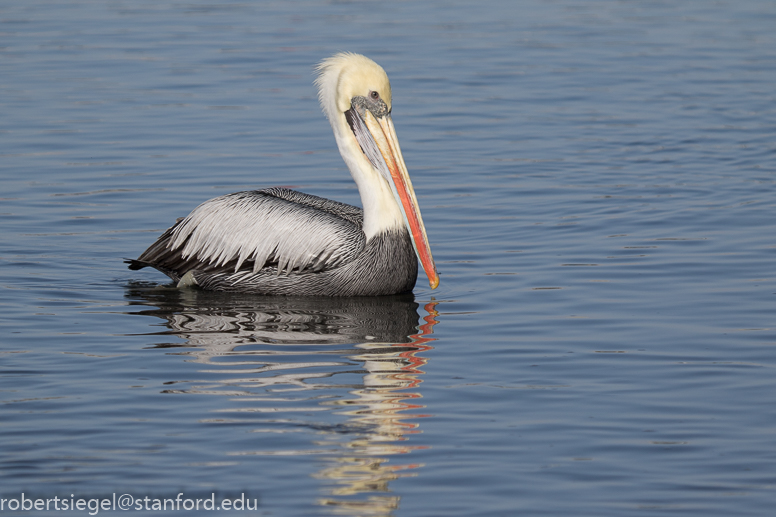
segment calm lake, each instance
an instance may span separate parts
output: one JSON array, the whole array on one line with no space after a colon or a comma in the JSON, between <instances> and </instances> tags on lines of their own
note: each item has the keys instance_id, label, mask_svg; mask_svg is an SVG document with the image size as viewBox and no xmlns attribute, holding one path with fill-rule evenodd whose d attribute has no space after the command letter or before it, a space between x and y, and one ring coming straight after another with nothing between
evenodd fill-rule
<instances>
[{"instance_id":1,"label":"calm lake","mask_svg":"<svg viewBox=\"0 0 776 517\"><path fill-rule=\"evenodd\" d=\"M229 514L276 516L767 516L776 504L776 7L772 0L602 1L290 2L7 0L0 5L0 222L0 514L60 514L57 510L24 511L30 500L109 500L98 512L119 514L112 498L129 495L131 514L213 515L209 508L154 511L153 500L237 500ZM412 295L374 298L273 298L176 289L156 270L127 270L123 259L137 257L167 227L209 198L235 191L283 186L360 206L360 199L317 101L314 65L342 50L364 53L385 67L393 85L393 119L414 184L442 282L433 292L422 272ZM69 515L97 514L84 505Z\"/></svg>"}]
</instances>

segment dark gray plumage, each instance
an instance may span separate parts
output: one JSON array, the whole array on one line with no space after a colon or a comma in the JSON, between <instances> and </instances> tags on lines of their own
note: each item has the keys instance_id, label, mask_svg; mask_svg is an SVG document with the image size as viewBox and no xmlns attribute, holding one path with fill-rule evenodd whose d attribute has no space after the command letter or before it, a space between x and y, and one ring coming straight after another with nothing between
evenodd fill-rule
<instances>
[{"instance_id":1,"label":"dark gray plumage","mask_svg":"<svg viewBox=\"0 0 776 517\"><path fill-rule=\"evenodd\" d=\"M136 260L128 260L129 268L135 270L148 266L156 268L175 281L209 290L242 292L269 295L371 296L401 293L412 290L417 278L418 264L410 236L405 228L399 227L379 233L367 241L362 229L363 211L357 207L283 188L272 188L259 191L238 192L209 200L167 230Z\"/></svg>"}]
</instances>

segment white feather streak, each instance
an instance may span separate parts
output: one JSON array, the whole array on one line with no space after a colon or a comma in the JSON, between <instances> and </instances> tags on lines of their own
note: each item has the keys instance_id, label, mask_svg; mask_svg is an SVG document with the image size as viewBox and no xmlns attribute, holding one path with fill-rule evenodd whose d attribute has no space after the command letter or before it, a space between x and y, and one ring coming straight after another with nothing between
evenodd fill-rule
<instances>
[{"instance_id":1,"label":"white feather streak","mask_svg":"<svg viewBox=\"0 0 776 517\"><path fill-rule=\"evenodd\" d=\"M289 274L294 270L331 268L339 265L350 258L364 247L365 239L363 232L350 222L329 213L282 199L255 192L243 192L219 197L205 202L199 206L176 227L173 234L171 249L183 247L182 254L183 258L194 256L201 261L216 266L222 266L236 259L235 272L246 261L254 261L253 271L258 271L268 263L278 262L278 275L282 272Z\"/></svg>"}]
</instances>

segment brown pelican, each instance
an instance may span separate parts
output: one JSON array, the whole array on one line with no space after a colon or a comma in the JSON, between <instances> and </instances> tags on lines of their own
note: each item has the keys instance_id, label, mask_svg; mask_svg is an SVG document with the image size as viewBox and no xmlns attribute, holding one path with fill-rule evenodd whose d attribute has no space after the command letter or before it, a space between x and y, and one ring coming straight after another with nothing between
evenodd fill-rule
<instances>
[{"instance_id":1,"label":"brown pelican","mask_svg":"<svg viewBox=\"0 0 776 517\"><path fill-rule=\"evenodd\" d=\"M129 268L134 270L150 266L166 274L182 287L197 286L207 290L234 291L270 295L370 296L395 294L412 290L416 282L419 259L427 275L432 289L437 287L439 280L414 191L400 149L391 116L391 87L385 71L373 61L359 54L340 53L319 63L316 82L321 105L333 129L338 148L358 187L364 209L283 188L273 188L229 194L206 201L166 231L136 260L128 260Z\"/></svg>"}]
</instances>

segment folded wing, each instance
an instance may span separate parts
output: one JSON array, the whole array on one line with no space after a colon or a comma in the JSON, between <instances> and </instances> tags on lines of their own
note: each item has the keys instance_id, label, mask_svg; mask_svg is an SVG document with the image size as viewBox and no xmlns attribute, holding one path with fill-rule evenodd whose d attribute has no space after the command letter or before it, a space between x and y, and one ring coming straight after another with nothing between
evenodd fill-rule
<instances>
[{"instance_id":1,"label":"folded wing","mask_svg":"<svg viewBox=\"0 0 776 517\"><path fill-rule=\"evenodd\" d=\"M131 261L130 268L137 269L147 266L155 267L177 281L188 271L194 269L207 272L250 270L256 272L266 267L276 268L278 274L292 274L306 271L317 272L338 267L352 260L364 248L366 239L362 229L362 212L359 208L287 189L275 188L259 191L240 192L215 198L205 202L162 234L136 261Z\"/></svg>"}]
</instances>

